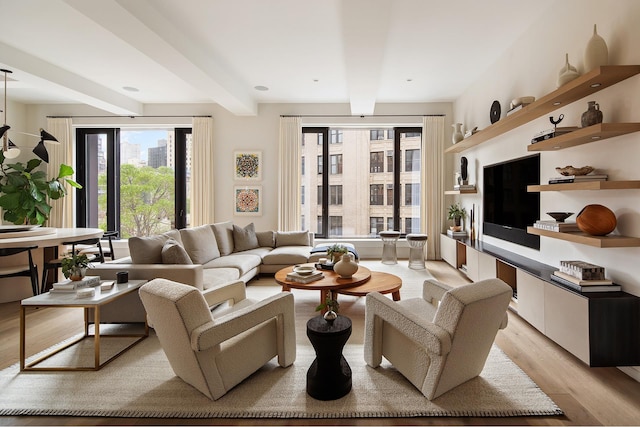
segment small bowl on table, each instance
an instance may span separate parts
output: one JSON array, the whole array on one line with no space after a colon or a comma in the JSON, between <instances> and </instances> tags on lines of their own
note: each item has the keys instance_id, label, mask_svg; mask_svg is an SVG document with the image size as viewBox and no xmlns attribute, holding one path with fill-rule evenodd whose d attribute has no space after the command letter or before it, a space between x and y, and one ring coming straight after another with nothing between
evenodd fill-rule
<instances>
[{"instance_id":1,"label":"small bowl on table","mask_svg":"<svg viewBox=\"0 0 640 427\"><path fill-rule=\"evenodd\" d=\"M309 275L315 272L315 267L313 266L295 266L292 270L298 274L299 274L304 276Z\"/></svg>"}]
</instances>

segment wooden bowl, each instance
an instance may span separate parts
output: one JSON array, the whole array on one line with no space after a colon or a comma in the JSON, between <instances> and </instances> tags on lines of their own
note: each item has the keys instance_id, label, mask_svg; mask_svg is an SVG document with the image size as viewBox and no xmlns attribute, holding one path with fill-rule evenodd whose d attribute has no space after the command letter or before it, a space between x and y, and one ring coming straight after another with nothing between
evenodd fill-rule
<instances>
[{"instance_id":1,"label":"wooden bowl","mask_svg":"<svg viewBox=\"0 0 640 427\"><path fill-rule=\"evenodd\" d=\"M596 204L592 204L584 207L576 218L576 222L580 230L588 234L596 236L603 236L608 234L616 228L617 220L614 213L608 208L602 205Z\"/></svg>"},{"instance_id":2,"label":"wooden bowl","mask_svg":"<svg viewBox=\"0 0 640 427\"><path fill-rule=\"evenodd\" d=\"M594 171L594 168L590 166L586 166L578 168L571 166L567 166L563 167L556 167L557 172L564 176L577 176L586 175Z\"/></svg>"}]
</instances>

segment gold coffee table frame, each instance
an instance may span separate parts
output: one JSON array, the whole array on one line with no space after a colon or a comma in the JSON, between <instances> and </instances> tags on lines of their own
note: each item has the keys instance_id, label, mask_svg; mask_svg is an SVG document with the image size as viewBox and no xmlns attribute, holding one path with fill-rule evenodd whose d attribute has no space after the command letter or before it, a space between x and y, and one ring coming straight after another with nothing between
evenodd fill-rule
<instances>
[{"instance_id":1,"label":"gold coffee table frame","mask_svg":"<svg viewBox=\"0 0 640 427\"><path fill-rule=\"evenodd\" d=\"M132 280L127 283L121 284L114 284L113 289L102 291L99 286L94 289L96 293L93 297L81 298L76 298L75 293L46 293L22 300L20 308L20 371L97 371L123 353L149 336L149 327L145 319L144 332L140 334L100 334L100 307L115 301L128 294L135 291L147 281L143 280ZM59 308L84 308L84 335L49 352L27 364L26 359L26 311L27 307L34 308L50 307ZM40 367L35 365L88 338L94 338L94 366L79 367L55 366ZM100 344L101 338L111 338L109 337L128 338L139 338L100 364ZM94 333L89 334L90 314L90 309L93 309Z\"/></svg>"}]
</instances>

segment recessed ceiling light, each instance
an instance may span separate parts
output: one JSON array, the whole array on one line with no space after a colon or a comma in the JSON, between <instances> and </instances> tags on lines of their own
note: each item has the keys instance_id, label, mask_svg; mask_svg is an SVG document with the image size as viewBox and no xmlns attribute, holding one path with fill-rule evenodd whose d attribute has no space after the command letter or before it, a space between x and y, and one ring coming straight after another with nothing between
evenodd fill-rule
<instances>
[{"instance_id":1,"label":"recessed ceiling light","mask_svg":"<svg viewBox=\"0 0 640 427\"><path fill-rule=\"evenodd\" d=\"M268 91L269 89L268 87L260 85L256 86L255 85L254 89L260 91Z\"/></svg>"},{"instance_id":2,"label":"recessed ceiling light","mask_svg":"<svg viewBox=\"0 0 640 427\"><path fill-rule=\"evenodd\" d=\"M314 77L313 82L317 82L315 83L319 82L319 79L315 78Z\"/></svg>"},{"instance_id":3,"label":"recessed ceiling light","mask_svg":"<svg viewBox=\"0 0 640 427\"><path fill-rule=\"evenodd\" d=\"M414 80L411 78L407 78L406 80L407 82L411 82Z\"/></svg>"},{"instance_id":4,"label":"recessed ceiling light","mask_svg":"<svg viewBox=\"0 0 640 427\"><path fill-rule=\"evenodd\" d=\"M126 91L133 92L139 92L139 89L134 87L128 86L124 86L122 89Z\"/></svg>"}]
</instances>

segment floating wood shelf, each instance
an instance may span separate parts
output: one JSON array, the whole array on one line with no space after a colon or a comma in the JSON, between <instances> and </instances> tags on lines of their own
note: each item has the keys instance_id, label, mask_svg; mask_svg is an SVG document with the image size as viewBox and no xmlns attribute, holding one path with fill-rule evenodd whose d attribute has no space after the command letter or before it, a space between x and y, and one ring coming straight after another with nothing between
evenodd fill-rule
<instances>
[{"instance_id":1,"label":"floating wood shelf","mask_svg":"<svg viewBox=\"0 0 640 427\"><path fill-rule=\"evenodd\" d=\"M639 73L640 73L640 65L620 65L616 66L600 66L571 81L518 111L496 122L446 149L444 153L459 153L490 140L570 103L590 95Z\"/></svg>"},{"instance_id":2,"label":"floating wood shelf","mask_svg":"<svg viewBox=\"0 0 640 427\"><path fill-rule=\"evenodd\" d=\"M622 135L640 131L640 123L602 123L580 129L574 131L566 134L530 145L527 148L528 151L553 151L598 141Z\"/></svg>"},{"instance_id":3,"label":"floating wood shelf","mask_svg":"<svg viewBox=\"0 0 640 427\"><path fill-rule=\"evenodd\" d=\"M601 236L594 236L581 232L557 232L531 227L527 227L527 232L531 234L547 237L583 244L600 248L633 247L640 247L640 238L615 235Z\"/></svg>"},{"instance_id":4,"label":"floating wood shelf","mask_svg":"<svg viewBox=\"0 0 640 427\"><path fill-rule=\"evenodd\" d=\"M566 183L537 185L527 185L527 192L561 191L588 190L608 190L612 189L616 190L635 189L640 189L640 180L633 180L629 181L594 181L582 182Z\"/></svg>"},{"instance_id":5,"label":"floating wood shelf","mask_svg":"<svg viewBox=\"0 0 640 427\"><path fill-rule=\"evenodd\" d=\"M473 188L475 189L452 190L448 190L444 192L444 194L449 195L469 194L475 194L477 193L477 189Z\"/></svg>"}]
</instances>

